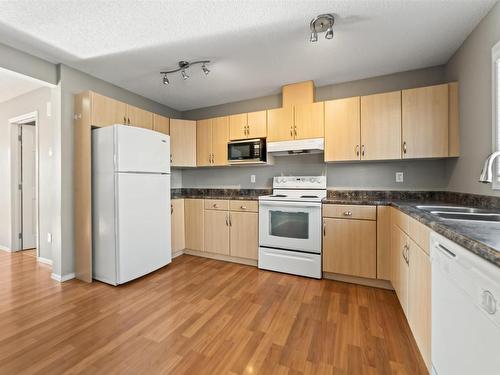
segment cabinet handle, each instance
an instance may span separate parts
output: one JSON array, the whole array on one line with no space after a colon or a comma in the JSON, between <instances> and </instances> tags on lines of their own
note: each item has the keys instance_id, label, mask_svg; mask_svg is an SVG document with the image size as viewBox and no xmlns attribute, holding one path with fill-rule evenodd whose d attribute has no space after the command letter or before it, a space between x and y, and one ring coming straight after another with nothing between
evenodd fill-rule
<instances>
[{"instance_id":1,"label":"cabinet handle","mask_svg":"<svg viewBox=\"0 0 500 375\"><path fill-rule=\"evenodd\" d=\"M293 128L291 125L290 130L290 136L293 136Z\"/></svg>"},{"instance_id":2,"label":"cabinet handle","mask_svg":"<svg viewBox=\"0 0 500 375\"><path fill-rule=\"evenodd\" d=\"M226 226L229 226L228 221L228 217L226 214L226 220L225 218Z\"/></svg>"},{"instance_id":3,"label":"cabinet handle","mask_svg":"<svg viewBox=\"0 0 500 375\"><path fill-rule=\"evenodd\" d=\"M231 213L229 213L229 226L232 227Z\"/></svg>"},{"instance_id":4,"label":"cabinet handle","mask_svg":"<svg viewBox=\"0 0 500 375\"><path fill-rule=\"evenodd\" d=\"M295 125L294 128L294 135L297 136L297 130Z\"/></svg>"},{"instance_id":5,"label":"cabinet handle","mask_svg":"<svg viewBox=\"0 0 500 375\"><path fill-rule=\"evenodd\" d=\"M127 120L125 115L123 118L123 122L126 126L127 123Z\"/></svg>"},{"instance_id":6,"label":"cabinet handle","mask_svg":"<svg viewBox=\"0 0 500 375\"><path fill-rule=\"evenodd\" d=\"M213 204L213 208L218 208L218 204Z\"/></svg>"},{"instance_id":7,"label":"cabinet handle","mask_svg":"<svg viewBox=\"0 0 500 375\"><path fill-rule=\"evenodd\" d=\"M350 211L346 211L342 213L344 214L342 215L347 216L352 216L352 212Z\"/></svg>"},{"instance_id":8,"label":"cabinet handle","mask_svg":"<svg viewBox=\"0 0 500 375\"><path fill-rule=\"evenodd\" d=\"M403 143L403 153L406 154L407 152L407 144L405 140Z\"/></svg>"},{"instance_id":9,"label":"cabinet handle","mask_svg":"<svg viewBox=\"0 0 500 375\"><path fill-rule=\"evenodd\" d=\"M171 203L171 214L173 214L173 206Z\"/></svg>"},{"instance_id":10,"label":"cabinet handle","mask_svg":"<svg viewBox=\"0 0 500 375\"><path fill-rule=\"evenodd\" d=\"M359 156L360 154L360 149L359 145L356 145L355 150L356 156L360 157Z\"/></svg>"},{"instance_id":11,"label":"cabinet handle","mask_svg":"<svg viewBox=\"0 0 500 375\"><path fill-rule=\"evenodd\" d=\"M130 118L128 118L128 123L130 126Z\"/></svg>"},{"instance_id":12,"label":"cabinet handle","mask_svg":"<svg viewBox=\"0 0 500 375\"><path fill-rule=\"evenodd\" d=\"M326 235L326 226L324 222L323 223L323 237L327 236Z\"/></svg>"},{"instance_id":13,"label":"cabinet handle","mask_svg":"<svg viewBox=\"0 0 500 375\"><path fill-rule=\"evenodd\" d=\"M247 209L247 207L243 205L239 207L242 209L245 210Z\"/></svg>"},{"instance_id":14,"label":"cabinet handle","mask_svg":"<svg viewBox=\"0 0 500 375\"><path fill-rule=\"evenodd\" d=\"M172 154L170 154L170 163L174 162L173 161Z\"/></svg>"},{"instance_id":15,"label":"cabinet handle","mask_svg":"<svg viewBox=\"0 0 500 375\"><path fill-rule=\"evenodd\" d=\"M361 154L364 158L365 154L365 145L362 145L361 149L362 151L361 150Z\"/></svg>"}]
</instances>

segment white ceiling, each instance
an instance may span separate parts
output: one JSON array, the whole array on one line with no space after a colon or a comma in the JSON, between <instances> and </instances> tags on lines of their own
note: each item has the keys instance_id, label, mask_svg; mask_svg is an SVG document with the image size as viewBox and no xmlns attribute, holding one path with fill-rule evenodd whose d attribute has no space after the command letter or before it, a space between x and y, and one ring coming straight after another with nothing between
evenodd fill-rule
<instances>
[{"instance_id":1,"label":"white ceiling","mask_svg":"<svg viewBox=\"0 0 500 375\"><path fill-rule=\"evenodd\" d=\"M39 88L48 85L37 80L12 71L0 68L0 103L4 102L21 95Z\"/></svg>"},{"instance_id":2,"label":"white ceiling","mask_svg":"<svg viewBox=\"0 0 500 375\"><path fill-rule=\"evenodd\" d=\"M19 48L54 62L62 62L137 93L179 110L185 110L277 93L282 84L311 79L319 86L446 63L459 46L497 0L235 0L134 1L128 0L113 1L79 0L55 1L9 0L0 2L0 42ZM212 59L211 74L206 78L198 67L191 68L189 81L182 81L177 74L171 77L171 86L162 85L159 71L174 67L180 59ZM309 43L309 21L318 14L327 12L337 14L334 40L326 41L321 34L318 43Z\"/></svg>"}]
</instances>

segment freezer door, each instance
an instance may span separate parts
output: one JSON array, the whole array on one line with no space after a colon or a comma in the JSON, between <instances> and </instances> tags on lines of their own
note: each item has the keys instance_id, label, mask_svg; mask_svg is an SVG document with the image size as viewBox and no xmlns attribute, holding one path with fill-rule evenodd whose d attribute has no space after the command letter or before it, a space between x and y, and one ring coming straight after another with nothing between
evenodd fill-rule
<instances>
[{"instance_id":1,"label":"freezer door","mask_svg":"<svg viewBox=\"0 0 500 375\"><path fill-rule=\"evenodd\" d=\"M115 167L117 172L134 172L157 173L170 173L170 137L168 136L151 130L129 126L116 125L115 128Z\"/></svg>"},{"instance_id":2,"label":"freezer door","mask_svg":"<svg viewBox=\"0 0 500 375\"><path fill-rule=\"evenodd\" d=\"M117 173L116 177L117 181L117 229L118 285L149 273L171 262L171 235L170 198L170 175L151 174Z\"/></svg>"}]
</instances>

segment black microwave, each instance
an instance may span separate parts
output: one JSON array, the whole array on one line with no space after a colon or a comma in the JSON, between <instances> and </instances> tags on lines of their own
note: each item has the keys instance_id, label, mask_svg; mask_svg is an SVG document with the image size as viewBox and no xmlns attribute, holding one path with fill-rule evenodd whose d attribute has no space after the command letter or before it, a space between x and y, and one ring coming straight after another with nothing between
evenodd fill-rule
<instances>
[{"instance_id":1,"label":"black microwave","mask_svg":"<svg viewBox=\"0 0 500 375\"><path fill-rule=\"evenodd\" d=\"M245 140L233 141L228 143L228 160L229 164L236 164L241 162L255 163L259 163L266 162L267 158L266 147L266 143L265 139L251 139L249 140Z\"/></svg>"}]
</instances>

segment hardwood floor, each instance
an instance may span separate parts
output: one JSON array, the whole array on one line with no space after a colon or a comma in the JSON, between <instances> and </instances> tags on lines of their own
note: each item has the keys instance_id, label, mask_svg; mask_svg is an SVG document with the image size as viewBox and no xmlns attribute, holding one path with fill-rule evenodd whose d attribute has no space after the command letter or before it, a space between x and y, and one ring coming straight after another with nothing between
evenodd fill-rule
<instances>
[{"instance_id":1,"label":"hardwood floor","mask_svg":"<svg viewBox=\"0 0 500 375\"><path fill-rule=\"evenodd\" d=\"M321 281L259 270L253 267L184 255L162 270L120 287L114 287L98 282L87 284L74 280L61 284L50 279L50 268L39 263L32 257L0 252L0 374L272 374L424 374L426 370L394 292L326 280Z\"/></svg>"}]
</instances>

